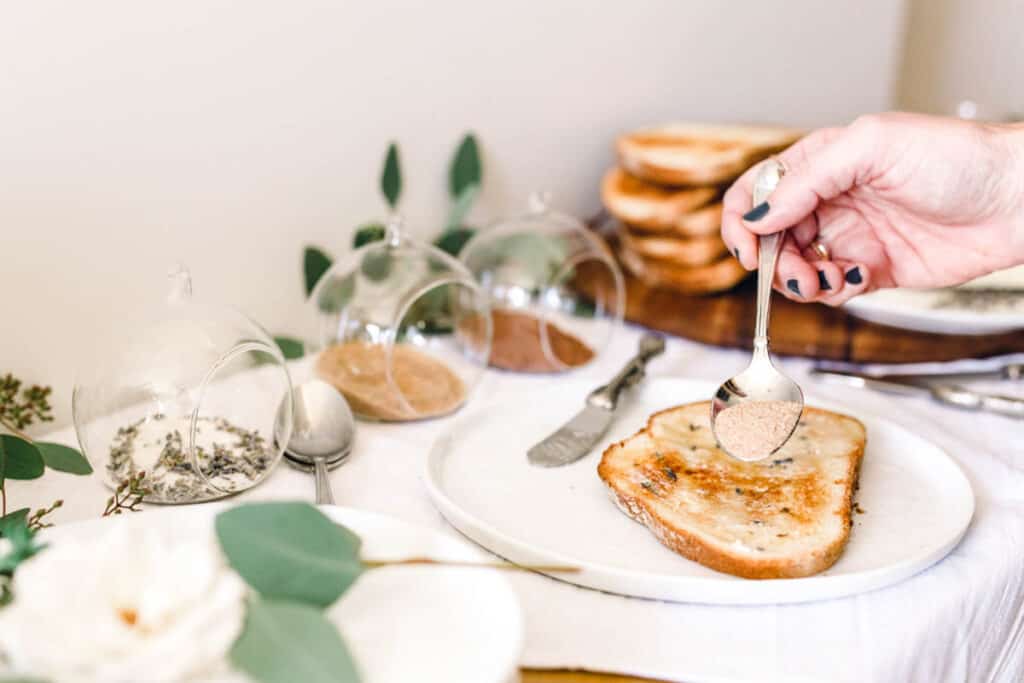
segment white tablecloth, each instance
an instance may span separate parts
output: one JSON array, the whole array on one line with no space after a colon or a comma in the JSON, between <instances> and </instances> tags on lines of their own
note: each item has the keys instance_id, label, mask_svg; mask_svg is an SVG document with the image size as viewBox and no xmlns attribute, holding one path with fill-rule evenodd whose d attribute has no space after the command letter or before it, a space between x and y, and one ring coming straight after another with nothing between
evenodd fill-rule
<instances>
[{"instance_id":1,"label":"white tablecloth","mask_svg":"<svg viewBox=\"0 0 1024 683\"><path fill-rule=\"evenodd\" d=\"M852 414L862 411L886 415L943 446L967 473L978 501L974 521L964 540L944 561L900 585L850 598L795 606L727 607L673 604L608 595L563 584L535 575L511 575L525 611L527 634L522 666L619 672L682 681L1024 681L1024 422L939 407L926 399L891 399L874 393L820 384L806 377L807 361L784 361L785 367L809 392L846 405ZM331 475L338 504L376 511L455 533L429 503L421 481L424 460L434 438L448 427L450 419L397 426L361 424L351 461ZM48 472L42 480L9 483L9 507L40 506L62 497L66 503L53 518L58 523L97 517L109 493L97 479ZM746 354L672 340L667 355L651 363L650 374L719 380L742 368ZM312 499L313 479L282 465L266 483L240 497L249 500L275 498ZM578 372L600 385L633 353L639 332L633 329L623 332L599 363ZM492 396L523 382L541 388L552 379L490 373L477 391ZM72 429L49 435L51 440L75 444Z\"/></svg>"}]
</instances>

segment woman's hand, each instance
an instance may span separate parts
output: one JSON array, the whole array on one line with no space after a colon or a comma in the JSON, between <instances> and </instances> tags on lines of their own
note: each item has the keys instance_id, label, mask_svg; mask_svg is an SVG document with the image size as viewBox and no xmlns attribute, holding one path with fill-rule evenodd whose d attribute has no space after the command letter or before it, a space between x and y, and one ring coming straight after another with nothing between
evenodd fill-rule
<instances>
[{"instance_id":1,"label":"woman's hand","mask_svg":"<svg viewBox=\"0 0 1024 683\"><path fill-rule=\"evenodd\" d=\"M992 271L1024 262L1024 127L1016 125L988 125L951 119L896 113L863 117L847 127L817 130L777 156L788 170L766 204L751 209L751 189L756 168L743 175L725 194L722 224L722 237L747 269L757 268L757 236L790 228L779 257L775 287L791 299L837 305L858 294L883 287L933 287L955 285ZM810 247L815 240L826 247L832 260L826 261Z\"/></svg>"}]
</instances>

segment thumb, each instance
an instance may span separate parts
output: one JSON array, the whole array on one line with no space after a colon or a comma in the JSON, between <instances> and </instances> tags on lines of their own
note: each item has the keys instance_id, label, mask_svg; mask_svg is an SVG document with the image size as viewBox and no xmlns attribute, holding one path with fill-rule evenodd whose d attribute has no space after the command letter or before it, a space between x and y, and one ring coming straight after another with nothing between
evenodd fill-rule
<instances>
[{"instance_id":1,"label":"thumb","mask_svg":"<svg viewBox=\"0 0 1024 683\"><path fill-rule=\"evenodd\" d=\"M843 129L827 129L816 132L776 156L785 166L787 171L767 201L753 208L742 217L745 227L756 234L768 234L787 229L798 224L813 213L821 203L832 199L850 190L864 174L868 163L868 152L873 145L865 139L862 126L856 123Z\"/></svg>"}]
</instances>

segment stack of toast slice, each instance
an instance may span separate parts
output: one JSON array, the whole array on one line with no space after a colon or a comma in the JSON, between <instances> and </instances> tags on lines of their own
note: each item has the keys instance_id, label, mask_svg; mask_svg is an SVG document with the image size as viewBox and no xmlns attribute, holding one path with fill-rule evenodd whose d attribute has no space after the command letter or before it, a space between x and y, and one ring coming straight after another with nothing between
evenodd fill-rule
<instances>
[{"instance_id":1,"label":"stack of toast slice","mask_svg":"<svg viewBox=\"0 0 1024 683\"><path fill-rule=\"evenodd\" d=\"M618 254L625 268L647 284L669 288L689 294L711 293L730 289L744 279L746 272L727 250L719 235L722 208L721 197L725 187L756 162L791 145L802 135L797 129L771 126L725 125L674 123L621 135L616 144L619 165L606 173L602 183L602 199L606 208L618 221Z\"/></svg>"}]
</instances>

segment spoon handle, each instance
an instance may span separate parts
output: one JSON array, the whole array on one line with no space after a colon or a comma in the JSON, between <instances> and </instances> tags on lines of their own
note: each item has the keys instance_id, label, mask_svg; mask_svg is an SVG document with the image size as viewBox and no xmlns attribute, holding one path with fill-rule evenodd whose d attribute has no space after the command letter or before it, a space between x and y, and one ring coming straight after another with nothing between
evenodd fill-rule
<instances>
[{"instance_id":1,"label":"spoon handle","mask_svg":"<svg viewBox=\"0 0 1024 683\"><path fill-rule=\"evenodd\" d=\"M316 495L315 500L317 505L324 504L334 505L334 500L328 476L328 470L325 459L318 457L314 459L315 477Z\"/></svg>"},{"instance_id":2,"label":"spoon handle","mask_svg":"<svg viewBox=\"0 0 1024 683\"><path fill-rule=\"evenodd\" d=\"M758 280L756 306L756 318L754 344L755 351L763 351L767 349L768 343L767 331L769 318L772 289L777 259L784 233L780 232L760 237L759 242Z\"/></svg>"},{"instance_id":3,"label":"spoon handle","mask_svg":"<svg viewBox=\"0 0 1024 683\"><path fill-rule=\"evenodd\" d=\"M767 353L768 341L768 326L771 295L778 255L783 241L785 231L759 237L758 278L754 348L755 354ZM771 158L762 163L756 178L752 193L752 205L757 206L766 201L777 186L786 169L778 160Z\"/></svg>"}]
</instances>

